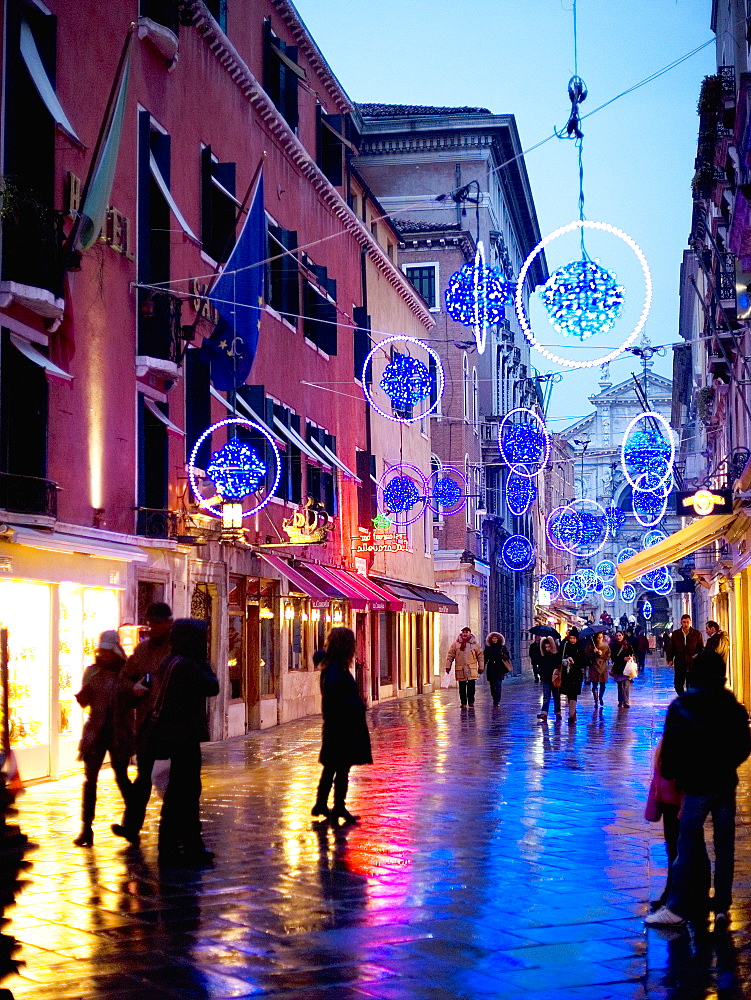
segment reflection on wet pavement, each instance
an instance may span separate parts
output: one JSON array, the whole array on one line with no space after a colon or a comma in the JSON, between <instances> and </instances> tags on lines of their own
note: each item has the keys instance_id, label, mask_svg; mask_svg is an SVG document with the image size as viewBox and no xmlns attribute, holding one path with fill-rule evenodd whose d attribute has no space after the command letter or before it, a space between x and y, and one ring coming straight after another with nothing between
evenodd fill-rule
<instances>
[{"instance_id":1,"label":"reflection on wet pavement","mask_svg":"<svg viewBox=\"0 0 751 1000\"><path fill-rule=\"evenodd\" d=\"M157 869L154 800L140 848L124 848L108 830L119 817L119 797L110 773L102 772L93 849L74 848L79 818L80 778L30 788L20 804L21 827L40 846L8 930L22 942L23 969L7 983L17 998L101 998L105 1000L271 997L306 1000L444 1000L523 997L527 1000L617 1000L751 997L751 866L747 770L740 791L735 902L730 935L645 931L642 917L665 885L664 853L659 826L642 820L652 756L671 691L669 671L658 666L635 683L631 710L617 710L614 685L610 685L601 714L592 710L589 692L582 695L577 725L536 722L537 690L531 682L506 682L501 710L493 710L487 687L481 684L476 710L461 710L454 690L382 705L371 713L375 765L355 770L348 806L364 818L360 826L334 829L309 817L318 776L319 720L311 719L205 748L203 815L206 845L218 853L215 868L196 873Z\"/></svg>"}]
</instances>

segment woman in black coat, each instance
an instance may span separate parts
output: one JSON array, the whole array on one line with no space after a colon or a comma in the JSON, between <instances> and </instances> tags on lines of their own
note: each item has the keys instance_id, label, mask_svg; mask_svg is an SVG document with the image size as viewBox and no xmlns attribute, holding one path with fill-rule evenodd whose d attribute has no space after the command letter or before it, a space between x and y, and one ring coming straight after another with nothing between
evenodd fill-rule
<instances>
[{"instance_id":1,"label":"woman in black coat","mask_svg":"<svg viewBox=\"0 0 751 1000\"><path fill-rule=\"evenodd\" d=\"M541 639L539 665L538 669L542 687L542 696L541 709L537 717L543 721L547 720L550 702L552 696L556 718L560 716L560 688L553 684L553 676L556 670L560 670L560 655L557 642L553 637L547 636Z\"/></svg>"},{"instance_id":2,"label":"woman in black coat","mask_svg":"<svg viewBox=\"0 0 751 1000\"><path fill-rule=\"evenodd\" d=\"M562 694L566 695L568 702L568 721L570 725L575 724L577 700L582 688L586 663L584 647L579 637L578 629L572 627L561 644L560 651L562 676L560 690Z\"/></svg>"},{"instance_id":3,"label":"woman in black coat","mask_svg":"<svg viewBox=\"0 0 751 1000\"><path fill-rule=\"evenodd\" d=\"M490 632L487 637L483 657L486 675L490 686L494 706L496 707L500 704L502 689L502 681L511 670L510 654L505 642L505 638L500 632Z\"/></svg>"},{"instance_id":4,"label":"woman in black coat","mask_svg":"<svg viewBox=\"0 0 751 1000\"><path fill-rule=\"evenodd\" d=\"M311 811L312 816L325 816L335 820L341 819L348 823L355 823L359 819L347 811L345 804L348 787L349 770L352 766L372 763L371 745L366 719L366 708L350 670L355 654L355 636L351 629L340 627L331 630L328 637L321 676L322 708L323 719L322 744L319 760L323 767L315 803ZM334 789L334 809L328 810L328 798L333 783Z\"/></svg>"}]
</instances>

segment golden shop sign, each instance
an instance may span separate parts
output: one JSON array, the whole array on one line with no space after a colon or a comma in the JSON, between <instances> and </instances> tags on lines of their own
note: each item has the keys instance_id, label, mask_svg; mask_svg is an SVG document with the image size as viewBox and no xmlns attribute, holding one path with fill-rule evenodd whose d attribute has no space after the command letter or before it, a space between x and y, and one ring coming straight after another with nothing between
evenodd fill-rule
<instances>
[{"instance_id":1,"label":"golden shop sign","mask_svg":"<svg viewBox=\"0 0 751 1000\"><path fill-rule=\"evenodd\" d=\"M680 516L703 516L732 513L732 492L726 489L712 490L701 488L696 490L678 492L676 502L676 513Z\"/></svg>"}]
</instances>

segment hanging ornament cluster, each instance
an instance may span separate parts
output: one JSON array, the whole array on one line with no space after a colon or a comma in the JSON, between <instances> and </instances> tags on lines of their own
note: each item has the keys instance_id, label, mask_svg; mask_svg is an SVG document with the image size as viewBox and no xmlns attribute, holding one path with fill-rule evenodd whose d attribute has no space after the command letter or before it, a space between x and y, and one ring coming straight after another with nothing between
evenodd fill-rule
<instances>
[{"instance_id":1,"label":"hanging ornament cluster","mask_svg":"<svg viewBox=\"0 0 751 1000\"><path fill-rule=\"evenodd\" d=\"M537 487L529 477L519 475L512 471L508 476L506 483L506 503L509 510L513 515L519 517L524 515L537 497Z\"/></svg>"},{"instance_id":2,"label":"hanging ornament cluster","mask_svg":"<svg viewBox=\"0 0 751 1000\"><path fill-rule=\"evenodd\" d=\"M632 603L636 599L637 593L635 587L630 583L626 583L621 592L621 599L626 603Z\"/></svg>"},{"instance_id":3,"label":"hanging ornament cluster","mask_svg":"<svg viewBox=\"0 0 751 1000\"><path fill-rule=\"evenodd\" d=\"M503 460L513 473L530 478L536 477L544 468L547 463L550 449L550 439L544 420L532 410L521 407L508 411L500 425L498 439L500 453Z\"/></svg>"},{"instance_id":4,"label":"hanging ornament cluster","mask_svg":"<svg viewBox=\"0 0 751 1000\"><path fill-rule=\"evenodd\" d=\"M590 567L586 567L578 570L573 576L579 581L587 593L592 593L595 591L598 581L597 574Z\"/></svg>"},{"instance_id":5,"label":"hanging ornament cluster","mask_svg":"<svg viewBox=\"0 0 751 1000\"><path fill-rule=\"evenodd\" d=\"M560 582L557 576L553 574L544 574L539 581L539 590L549 594L551 602L559 594L561 587Z\"/></svg>"},{"instance_id":6,"label":"hanging ornament cluster","mask_svg":"<svg viewBox=\"0 0 751 1000\"><path fill-rule=\"evenodd\" d=\"M573 603L582 603L586 598L586 591L579 580L575 577L571 577L561 585L561 594L567 600Z\"/></svg>"},{"instance_id":7,"label":"hanging ornament cluster","mask_svg":"<svg viewBox=\"0 0 751 1000\"><path fill-rule=\"evenodd\" d=\"M620 317L624 303L624 288L618 284L614 275L595 261L585 258L568 263L553 272L541 290L540 295L553 327L563 335L577 337L582 340L608 332Z\"/></svg>"},{"instance_id":8,"label":"hanging ornament cluster","mask_svg":"<svg viewBox=\"0 0 751 1000\"><path fill-rule=\"evenodd\" d=\"M620 507L614 506L610 506L605 509L605 515L608 523L608 527L610 534L613 538L617 537L620 531L625 524L627 519L627 515Z\"/></svg>"},{"instance_id":9,"label":"hanging ornament cluster","mask_svg":"<svg viewBox=\"0 0 751 1000\"><path fill-rule=\"evenodd\" d=\"M608 583L615 579L616 573L616 567L612 560L604 559L597 563L595 570L598 577L605 582Z\"/></svg>"},{"instance_id":10,"label":"hanging ornament cluster","mask_svg":"<svg viewBox=\"0 0 751 1000\"><path fill-rule=\"evenodd\" d=\"M659 413L650 411L639 414L630 422L624 434L621 447L621 463L627 479L632 488L632 511L639 523L646 527L655 526L666 514L669 494L673 486L673 465L675 457L675 445L673 432L667 420Z\"/></svg>"},{"instance_id":11,"label":"hanging ornament cluster","mask_svg":"<svg viewBox=\"0 0 751 1000\"><path fill-rule=\"evenodd\" d=\"M411 409L430 396L433 386L433 379L428 369L419 359L406 355L395 353L392 359L386 367L379 384L391 401L395 409Z\"/></svg>"},{"instance_id":12,"label":"hanging ornament cluster","mask_svg":"<svg viewBox=\"0 0 751 1000\"><path fill-rule=\"evenodd\" d=\"M522 535L517 534L508 537L504 542L501 549L501 558L505 566L510 570L516 572L526 570L532 565L535 555L535 548L529 539Z\"/></svg>"},{"instance_id":13,"label":"hanging ornament cluster","mask_svg":"<svg viewBox=\"0 0 751 1000\"><path fill-rule=\"evenodd\" d=\"M548 516L546 526L547 537L553 547L573 554L581 558L589 558L602 549L609 536L608 524L604 508L595 501L587 499L577 499L570 504L557 507Z\"/></svg>"},{"instance_id":14,"label":"hanging ornament cluster","mask_svg":"<svg viewBox=\"0 0 751 1000\"><path fill-rule=\"evenodd\" d=\"M393 336L377 343L366 356L361 375L363 392L371 408L380 415L397 423L411 424L419 421L437 409L445 387L445 375L439 354L430 345L416 338L405 336ZM379 354L385 354L389 359L378 384L392 404L392 412L388 412L376 403L370 388L373 360ZM388 349L392 345L401 345L407 350L418 348L428 354L435 364L433 372L421 360L408 354L396 353L391 358ZM424 406L416 414L413 410L421 404ZM425 405L434 394L434 400L429 406Z\"/></svg>"},{"instance_id":15,"label":"hanging ornament cluster","mask_svg":"<svg viewBox=\"0 0 751 1000\"><path fill-rule=\"evenodd\" d=\"M487 327L500 323L505 317L504 307L513 304L513 283L506 281L503 274L498 268L490 267L485 262L483 241L478 241L474 262L464 265L450 276L444 295L447 311L452 320L474 329L478 353L485 353Z\"/></svg>"}]
</instances>

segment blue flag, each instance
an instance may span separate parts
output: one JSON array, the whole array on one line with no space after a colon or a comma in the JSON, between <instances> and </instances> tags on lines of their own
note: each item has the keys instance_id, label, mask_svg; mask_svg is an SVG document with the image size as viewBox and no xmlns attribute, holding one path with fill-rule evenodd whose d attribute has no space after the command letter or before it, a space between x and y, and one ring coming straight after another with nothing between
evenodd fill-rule
<instances>
[{"instance_id":1,"label":"blue flag","mask_svg":"<svg viewBox=\"0 0 751 1000\"><path fill-rule=\"evenodd\" d=\"M263 177L261 173L244 226L222 273L209 293L209 298L219 314L220 319L211 336L203 342L201 350L203 359L210 361L212 382L217 390L229 391L245 383L249 375L256 355L262 312L264 285L264 268L261 263L267 257L267 237L263 190Z\"/></svg>"}]
</instances>

